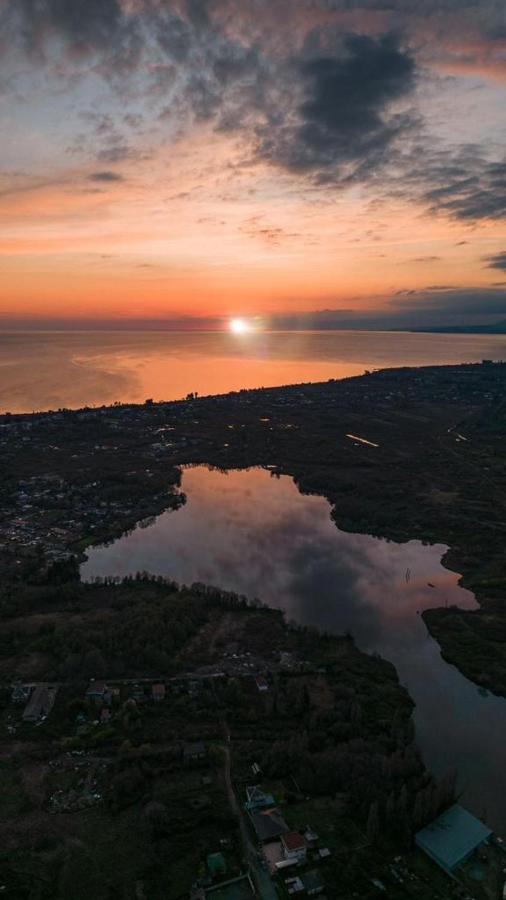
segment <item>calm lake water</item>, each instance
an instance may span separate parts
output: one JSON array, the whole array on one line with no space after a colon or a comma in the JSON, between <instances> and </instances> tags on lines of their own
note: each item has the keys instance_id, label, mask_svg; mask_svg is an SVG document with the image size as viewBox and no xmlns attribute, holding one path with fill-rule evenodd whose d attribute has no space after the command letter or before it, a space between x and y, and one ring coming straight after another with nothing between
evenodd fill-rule
<instances>
[{"instance_id":1,"label":"calm lake water","mask_svg":"<svg viewBox=\"0 0 506 900\"><path fill-rule=\"evenodd\" d=\"M339 633L350 631L361 649L377 652L394 663L401 680L416 703L415 718L417 741L429 769L441 775L456 766L465 804L492 827L506 835L506 768L503 761L506 736L506 701L482 693L453 667L442 660L437 643L429 636L419 612L427 607L455 604L469 609L476 606L474 595L458 586L458 576L443 568L440 561L446 548L441 545L425 546L416 541L400 544L338 530L331 520L326 499L301 495L290 477L273 478L266 470L218 472L199 467L184 470L183 487L188 503L177 511L165 512L147 527L139 528L106 547L91 548L81 571L84 579L108 575L124 575L141 570L166 575L182 583L201 581L254 597L286 611L287 618Z\"/></svg>"},{"instance_id":2,"label":"calm lake water","mask_svg":"<svg viewBox=\"0 0 506 900\"><path fill-rule=\"evenodd\" d=\"M325 380L360 374L367 368L473 362L486 358L506 361L506 336L448 335L372 332L266 332L242 335L228 333L148 332L0 333L0 411L27 412L52 408L107 404L117 401L142 402L149 397L157 400L182 398L190 391L211 394L246 388Z\"/></svg>"}]
</instances>

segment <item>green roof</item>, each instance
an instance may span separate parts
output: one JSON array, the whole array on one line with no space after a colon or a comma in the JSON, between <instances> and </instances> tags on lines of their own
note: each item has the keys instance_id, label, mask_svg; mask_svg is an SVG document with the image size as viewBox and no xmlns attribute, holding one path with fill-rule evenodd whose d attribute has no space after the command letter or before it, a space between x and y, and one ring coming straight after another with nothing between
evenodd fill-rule
<instances>
[{"instance_id":1,"label":"green roof","mask_svg":"<svg viewBox=\"0 0 506 900\"><path fill-rule=\"evenodd\" d=\"M218 852L217 853L209 854L207 857L207 865L209 872L213 875L225 874L227 869L226 861L222 853Z\"/></svg>"},{"instance_id":2,"label":"green roof","mask_svg":"<svg viewBox=\"0 0 506 900\"><path fill-rule=\"evenodd\" d=\"M455 804L433 822L415 835L415 843L446 871L451 872L468 858L474 850L490 838L492 833L490 829L460 805Z\"/></svg>"}]
</instances>

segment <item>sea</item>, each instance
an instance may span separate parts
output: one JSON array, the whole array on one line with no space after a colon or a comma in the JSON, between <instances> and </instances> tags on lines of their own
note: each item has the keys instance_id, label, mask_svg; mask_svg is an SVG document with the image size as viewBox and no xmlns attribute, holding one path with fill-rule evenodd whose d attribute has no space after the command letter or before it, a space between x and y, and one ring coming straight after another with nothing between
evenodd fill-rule
<instances>
[{"instance_id":1,"label":"sea","mask_svg":"<svg viewBox=\"0 0 506 900\"><path fill-rule=\"evenodd\" d=\"M121 402L143 403L145 399L166 400L181 399L192 391L205 396L235 390L349 377L375 368L470 363L485 359L506 360L506 335L423 334L419 333L341 331L297 332L254 332L236 335L228 332L111 331L47 332L0 332L0 412L28 412L62 408L76 408Z\"/></svg>"}]
</instances>

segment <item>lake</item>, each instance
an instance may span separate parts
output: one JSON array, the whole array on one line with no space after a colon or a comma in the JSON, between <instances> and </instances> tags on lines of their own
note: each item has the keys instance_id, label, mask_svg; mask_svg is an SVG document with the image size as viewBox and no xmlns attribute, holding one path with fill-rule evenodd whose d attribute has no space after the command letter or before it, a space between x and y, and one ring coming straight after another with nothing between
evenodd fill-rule
<instances>
[{"instance_id":1,"label":"lake","mask_svg":"<svg viewBox=\"0 0 506 900\"><path fill-rule=\"evenodd\" d=\"M22 412L123 402L142 402L149 397L158 400L178 399L193 391L203 394L223 393L232 390L324 380L361 374L368 368L476 362L486 358L506 361L506 335L454 335L337 331L313 332L263 332L235 335L228 332L124 332L52 332L0 333L0 411Z\"/></svg>"},{"instance_id":2,"label":"lake","mask_svg":"<svg viewBox=\"0 0 506 900\"><path fill-rule=\"evenodd\" d=\"M506 768L503 761L506 736L506 701L483 693L441 657L438 644L430 637L419 613L425 608L455 604L468 609L477 607L473 594L458 586L458 576L441 566L444 545L423 546L418 540L400 544L339 530L330 518L330 506L324 498L300 494L291 477L273 477L265 470L219 472L200 467L183 469L183 487L188 503L177 511L167 511L146 527L140 527L105 547L91 548L80 572L84 579L108 575L122 576L143 570L167 576L182 583L204 582L254 597L285 611L287 619L339 633L350 631L361 649L378 653L395 664L400 679L416 703L414 715L417 742L430 769L441 776L455 766L465 805L506 836Z\"/></svg>"}]
</instances>

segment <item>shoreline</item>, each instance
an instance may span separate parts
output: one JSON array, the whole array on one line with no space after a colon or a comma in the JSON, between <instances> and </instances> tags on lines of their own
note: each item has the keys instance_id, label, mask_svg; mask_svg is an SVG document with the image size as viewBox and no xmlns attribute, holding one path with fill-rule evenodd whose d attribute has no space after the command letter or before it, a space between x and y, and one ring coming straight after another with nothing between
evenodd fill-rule
<instances>
[{"instance_id":1,"label":"shoreline","mask_svg":"<svg viewBox=\"0 0 506 900\"><path fill-rule=\"evenodd\" d=\"M446 659L482 688L506 696L506 654L493 645L494 670L483 671L483 657L489 655L494 628L506 618L501 606L501 567L498 555L506 532L501 515L506 506L501 480L506 484L506 468L500 455L503 423L496 422L506 387L506 365L497 364L389 369L329 382L259 389L165 403L128 404L82 410L0 417L0 432L13 431L16 460L11 468L19 469L22 458L34 478L58 478L58 492L79 491L82 514L90 519L77 535L75 522L61 516L50 544L62 558L119 536L147 517L185 501L179 490L182 465L202 464L233 470L258 466L292 477L300 492L322 494L330 504L332 517L340 529L400 541L416 539L448 545L441 564L460 575L460 584L473 592L480 607L473 611L447 609L424 611L423 618ZM464 649L450 632L459 617L474 634ZM37 540L44 516L32 530L27 526L11 542L26 546ZM101 475L100 481L85 484L76 476L74 458L89 472ZM477 511L484 524L481 548L477 545L475 519ZM36 459L31 447L34 437L47 451ZM47 454L53 447L45 430L58 440L58 451ZM33 508L31 492L25 488L24 505ZM354 434L365 436L366 445L347 439ZM491 617L495 625L483 633L483 623ZM110 501L99 500L115 483ZM484 473L484 462L493 464L492 475ZM497 580L493 592L487 585L491 578ZM33 521L37 517L25 510L26 519ZM457 439L464 430L470 439ZM38 505L48 496L43 490ZM97 514L91 522L89 509Z\"/></svg>"}]
</instances>

